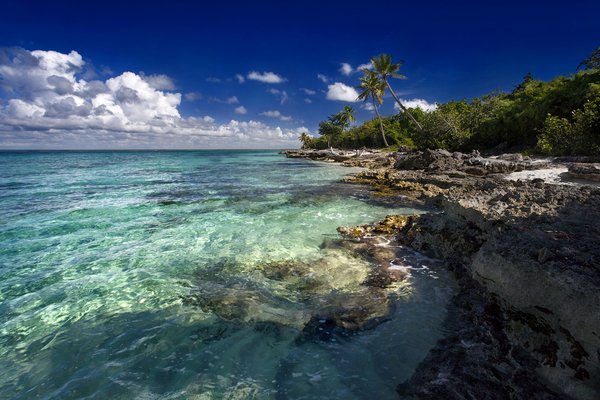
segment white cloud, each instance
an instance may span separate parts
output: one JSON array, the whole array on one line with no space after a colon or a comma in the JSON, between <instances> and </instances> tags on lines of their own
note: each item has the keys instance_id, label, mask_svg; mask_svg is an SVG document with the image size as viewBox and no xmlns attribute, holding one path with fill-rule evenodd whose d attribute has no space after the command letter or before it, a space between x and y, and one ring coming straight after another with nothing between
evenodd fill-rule
<instances>
[{"instance_id":1,"label":"white cloud","mask_svg":"<svg viewBox=\"0 0 600 400\"><path fill-rule=\"evenodd\" d=\"M333 100L349 102L356 102L359 95L357 91L352 87L351 87L339 82L337 82L328 86L328 91L326 97L329 100Z\"/></svg>"},{"instance_id":2,"label":"white cloud","mask_svg":"<svg viewBox=\"0 0 600 400\"><path fill-rule=\"evenodd\" d=\"M159 90L175 90L175 85L173 79L167 76L168 75L161 74L145 75L143 71L139 73L144 81L145 80L152 88Z\"/></svg>"},{"instance_id":3,"label":"white cloud","mask_svg":"<svg viewBox=\"0 0 600 400\"><path fill-rule=\"evenodd\" d=\"M238 114L242 115L247 114L247 109L243 106L238 106L240 107L236 107L234 110L235 113Z\"/></svg>"},{"instance_id":4,"label":"white cloud","mask_svg":"<svg viewBox=\"0 0 600 400\"><path fill-rule=\"evenodd\" d=\"M245 80L244 76L240 74L236 74L235 77L236 80L241 84L245 82Z\"/></svg>"},{"instance_id":5,"label":"white cloud","mask_svg":"<svg viewBox=\"0 0 600 400\"><path fill-rule=\"evenodd\" d=\"M239 99L235 96L232 96L225 99L218 98L214 97L212 97L208 100L218 103L225 104L235 104L239 103Z\"/></svg>"},{"instance_id":6,"label":"white cloud","mask_svg":"<svg viewBox=\"0 0 600 400\"><path fill-rule=\"evenodd\" d=\"M273 84L277 84L286 81L286 79L272 72L263 72L263 73L252 71L247 74L247 79L254 80L265 83Z\"/></svg>"},{"instance_id":7,"label":"white cloud","mask_svg":"<svg viewBox=\"0 0 600 400\"><path fill-rule=\"evenodd\" d=\"M274 110L273 111L269 111L261 112L260 115L261 115L274 118L279 118L281 115L280 111Z\"/></svg>"},{"instance_id":8,"label":"white cloud","mask_svg":"<svg viewBox=\"0 0 600 400\"><path fill-rule=\"evenodd\" d=\"M322 74L317 74L317 78L323 82L324 83L328 83L329 81L328 77Z\"/></svg>"},{"instance_id":9,"label":"white cloud","mask_svg":"<svg viewBox=\"0 0 600 400\"><path fill-rule=\"evenodd\" d=\"M408 108L419 108L426 112L433 111L437 108L437 103L430 103L423 99L414 98L416 99L400 99L403 105ZM397 103L394 103L394 108L397 110L401 110Z\"/></svg>"},{"instance_id":10,"label":"white cloud","mask_svg":"<svg viewBox=\"0 0 600 400\"><path fill-rule=\"evenodd\" d=\"M207 82L212 83L220 83L223 81L219 78L215 77L207 77L206 80Z\"/></svg>"},{"instance_id":11,"label":"white cloud","mask_svg":"<svg viewBox=\"0 0 600 400\"><path fill-rule=\"evenodd\" d=\"M311 104L312 102L313 101L309 98L305 98L304 101L306 104Z\"/></svg>"},{"instance_id":12,"label":"white cloud","mask_svg":"<svg viewBox=\"0 0 600 400\"><path fill-rule=\"evenodd\" d=\"M363 69L372 69L373 67L371 63L369 62L370 63L361 64L355 69L348 63L341 63L341 68L340 66L339 72L346 76L349 76L354 73L359 73L363 71Z\"/></svg>"},{"instance_id":13,"label":"white cloud","mask_svg":"<svg viewBox=\"0 0 600 400\"><path fill-rule=\"evenodd\" d=\"M300 90L304 92L307 95L315 95L317 91L309 89L305 88L301 88Z\"/></svg>"},{"instance_id":14,"label":"white cloud","mask_svg":"<svg viewBox=\"0 0 600 400\"><path fill-rule=\"evenodd\" d=\"M277 118L283 121L290 121L293 119L289 116L282 115L280 111L276 110L268 110L270 111L265 111L259 114L260 115L272 118Z\"/></svg>"},{"instance_id":15,"label":"white cloud","mask_svg":"<svg viewBox=\"0 0 600 400\"><path fill-rule=\"evenodd\" d=\"M189 92L184 94L184 98L189 101L194 101L202 98L202 96L200 93L196 92Z\"/></svg>"},{"instance_id":16,"label":"white cloud","mask_svg":"<svg viewBox=\"0 0 600 400\"><path fill-rule=\"evenodd\" d=\"M297 136L307 128L283 129L255 121L231 121L218 125L211 116L183 118L179 112L182 95L161 90L154 86L166 87L165 79L148 82L148 77L131 72L126 72L103 81L99 80L87 80L83 78L84 60L75 50L67 54L51 51L0 48L0 88L4 93L5 102L0 102L0 148L229 148L234 147L263 148L272 147L277 148L298 146ZM227 100L231 105L239 101L233 96ZM278 119L285 120L290 117L279 114ZM188 93L187 99L197 97Z\"/></svg>"},{"instance_id":17,"label":"white cloud","mask_svg":"<svg viewBox=\"0 0 600 400\"><path fill-rule=\"evenodd\" d=\"M353 69L349 63L342 63L339 71L344 75L348 76L352 74L353 70Z\"/></svg>"},{"instance_id":18,"label":"white cloud","mask_svg":"<svg viewBox=\"0 0 600 400\"><path fill-rule=\"evenodd\" d=\"M369 102L368 102L361 104L361 108L362 108L368 111L374 111L375 109L373 103Z\"/></svg>"},{"instance_id":19,"label":"white cloud","mask_svg":"<svg viewBox=\"0 0 600 400\"><path fill-rule=\"evenodd\" d=\"M285 104L288 100L288 95L286 91L273 88L270 88L266 91L269 93L274 95L278 97L280 101L280 104Z\"/></svg>"}]
</instances>

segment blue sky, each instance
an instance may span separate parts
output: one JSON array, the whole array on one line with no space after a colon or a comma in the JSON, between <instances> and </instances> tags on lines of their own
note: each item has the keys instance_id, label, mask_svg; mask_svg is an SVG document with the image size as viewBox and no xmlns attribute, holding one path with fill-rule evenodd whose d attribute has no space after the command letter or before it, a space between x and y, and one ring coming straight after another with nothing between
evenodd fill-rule
<instances>
[{"instance_id":1,"label":"blue sky","mask_svg":"<svg viewBox=\"0 0 600 400\"><path fill-rule=\"evenodd\" d=\"M90 2L13 2L2 5L0 72L0 148L163 148L288 147L298 143L296 138L301 131L316 133L318 122L351 102L351 87L358 85L357 65L368 63L370 57L385 51L405 63L401 71L409 78L393 84L402 99L425 106L438 102L478 96L494 90L511 90L527 72L543 80L573 72L579 62L600 45L600 3L589 1L555 2L409 2L397 0L373 2L277 1L209 2L170 1ZM355 103L359 121L372 118L371 112ZM383 114L395 113L390 99L384 100ZM344 62L351 66L345 72L341 69Z\"/></svg>"}]
</instances>

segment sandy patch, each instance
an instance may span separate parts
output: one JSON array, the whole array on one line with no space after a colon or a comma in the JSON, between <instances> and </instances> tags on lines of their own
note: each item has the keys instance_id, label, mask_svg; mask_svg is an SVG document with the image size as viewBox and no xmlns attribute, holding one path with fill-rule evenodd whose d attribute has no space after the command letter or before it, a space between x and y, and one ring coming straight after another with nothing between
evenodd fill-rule
<instances>
[{"instance_id":1,"label":"sandy patch","mask_svg":"<svg viewBox=\"0 0 600 400\"><path fill-rule=\"evenodd\" d=\"M533 170L528 170L510 173L504 179L515 181L520 180L527 181L535 179L543 179L545 183L567 185L583 185L600 186L600 183L596 182L572 178L567 173L569 168L563 167L556 167L552 168L549 168Z\"/></svg>"}]
</instances>

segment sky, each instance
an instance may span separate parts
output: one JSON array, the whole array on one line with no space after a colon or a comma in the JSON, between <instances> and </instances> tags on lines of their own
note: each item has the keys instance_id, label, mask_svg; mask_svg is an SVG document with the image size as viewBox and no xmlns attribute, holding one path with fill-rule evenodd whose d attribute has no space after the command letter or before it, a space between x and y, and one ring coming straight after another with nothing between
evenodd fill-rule
<instances>
[{"instance_id":1,"label":"sky","mask_svg":"<svg viewBox=\"0 0 600 400\"><path fill-rule=\"evenodd\" d=\"M401 72L408 78L391 82L399 97L408 105L433 110L436 103L479 96L496 90L509 91L530 71L535 78L545 80L574 72L579 62L600 46L599 1L535 2L521 1L360 1L221 1L217 2L163 1L104 1L100 2L32 1L23 0L1 3L0 46L0 149L181 149L212 148L297 148L302 131L316 136L319 122L348 104L356 108L358 123L374 117L371 107L356 100L361 68L368 67L370 58L384 52L403 63ZM386 97L380 111L385 115L396 113L391 97Z\"/></svg>"}]
</instances>

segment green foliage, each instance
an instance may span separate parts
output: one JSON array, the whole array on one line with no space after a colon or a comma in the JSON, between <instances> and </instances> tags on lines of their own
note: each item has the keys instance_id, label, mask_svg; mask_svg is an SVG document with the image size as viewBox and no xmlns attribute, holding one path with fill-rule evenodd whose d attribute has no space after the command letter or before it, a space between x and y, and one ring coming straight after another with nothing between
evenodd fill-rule
<instances>
[{"instance_id":1,"label":"green foliage","mask_svg":"<svg viewBox=\"0 0 600 400\"><path fill-rule=\"evenodd\" d=\"M299 138L299 139L302 143L302 149L307 149L314 148L314 138L307 133L303 132Z\"/></svg>"},{"instance_id":2,"label":"green foliage","mask_svg":"<svg viewBox=\"0 0 600 400\"><path fill-rule=\"evenodd\" d=\"M594 100L586 102L583 108L573 111L571 120L555 116L549 114L546 119L543 127L540 131L537 144L539 150L544 153L554 155L600 155L600 98L595 98Z\"/></svg>"},{"instance_id":3,"label":"green foliage","mask_svg":"<svg viewBox=\"0 0 600 400\"><path fill-rule=\"evenodd\" d=\"M439 105L435 111L425 112L420 109L406 109L396 97L387 80L391 77L403 77L397 73L401 64L394 64L390 56L385 54L371 59L375 71L365 70L361 81L359 99L365 101L370 100L376 108L382 103L384 90L388 89L403 111L391 117L381 117L376 109L378 119L369 120L357 127L348 129L353 119L353 109L348 107L319 124L319 132L322 136L311 144L316 148L325 147L329 144L345 148L382 147L389 143L392 147L405 146L423 148L442 148L452 151L469 151L473 149L503 151L508 148L531 152L535 150L554 155L600 154L600 47L579 65L584 69L569 76L560 76L548 82L537 80L529 73L510 93L495 92L472 100L452 101Z\"/></svg>"},{"instance_id":4,"label":"green foliage","mask_svg":"<svg viewBox=\"0 0 600 400\"><path fill-rule=\"evenodd\" d=\"M348 130L335 136L330 144L336 147L350 149L355 149L364 147L371 148L380 148L386 146L382 137L378 118L374 118L365 122L361 125ZM403 146L414 147L412 140L408 135L406 130L398 120L394 117L382 117L382 124L383 124L387 140L397 146Z\"/></svg>"},{"instance_id":5,"label":"green foliage","mask_svg":"<svg viewBox=\"0 0 600 400\"><path fill-rule=\"evenodd\" d=\"M386 87L402 111L406 114L419 130L422 130L422 127L416 118L412 114L400 101L396 95L388 81L389 78L407 79L404 75L397 73L403 63L403 61L394 64L390 55L386 54L380 54L379 56L371 58L371 63L373 66L375 73L384 86L384 91Z\"/></svg>"},{"instance_id":6,"label":"green foliage","mask_svg":"<svg viewBox=\"0 0 600 400\"><path fill-rule=\"evenodd\" d=\"M318 132L321 136L325 138L327 144L329 144L333 141L335 141L336 137L342 133L343 129L338 123L331 121L331 116L329 120L320 122Z\"/></svg>"},{"instance_id":7,"label":"green foliage","mask_svg":"<svg viewBox=\"0 0 600 400\"><path fill-rule=\"evenodd\" d=\"M591 53L591 55L580 63L577 68L583 67L583 69L593 69L597 70L600 69L600 47L598 47L595 51Z\"/></svg>"},{"instance_id":8,"label":"green foliage","mask_svg":"<svg viewBox=\"0 0 600 400\"><path fill-rule=\"evenodd\" d=\"M566 122L576 121L574 110L583 110L586 102L593 102L600 97L600 71L586 70L568 77L558 77L548 82L535 80L529 73L511 93L493 93L470 101L453 101L439 105L437 110L418 117L424 128L422 132L412 130L410 134L418 148L443 148L452 151L458 150L463 151L492 149L501 146L505 148L535 149L554 154L584 154L584 145L568 150L562 148L552 137L564 137L575 133L569 129ZM546 136L540 141L538 135L543 131ZM587 112L586 121L590 119L591 110ZM548 120L548 115L554 116ZM583 126L583 121L578 124Z\"/></svg>"},{"instance_id":9,"label":"green foliage","mask_svg":"<svg viewBox=\"0 0 600 400\"><path fill-rule=\"evenodd\" d=\"M357 88L362 89L362 92L357 99L365 102L370 100L375 111L379 122L382 137L385 147L389 147L385 134L385 130L378 108L382 103L385 90L385 83L381 80L376 72L367 69L363 69L364 76L360 78L361 85Z\"/></svg>"},{"instance_id":10,"label":"green foliage","mask_svg":"<svg viewBox=\"0 0 600 400\"><path fill-rule=\"evenodd\" d=\"M461 101L453 101L441 105L434 111L421 115L423 131L413 133L413 139L418 148L442 148L454 151L463 149L465 145L472 135L475 108L463 100Z\"/></svg>"}]
</instances>

